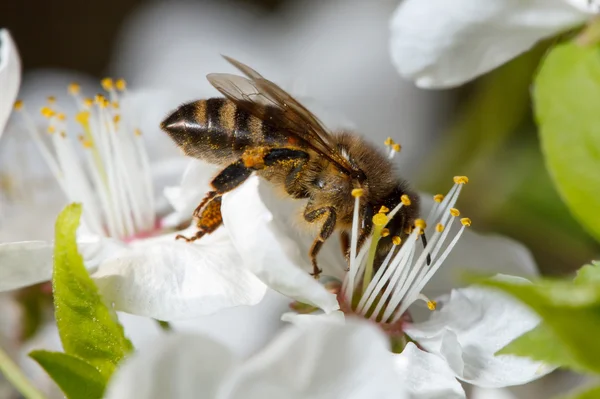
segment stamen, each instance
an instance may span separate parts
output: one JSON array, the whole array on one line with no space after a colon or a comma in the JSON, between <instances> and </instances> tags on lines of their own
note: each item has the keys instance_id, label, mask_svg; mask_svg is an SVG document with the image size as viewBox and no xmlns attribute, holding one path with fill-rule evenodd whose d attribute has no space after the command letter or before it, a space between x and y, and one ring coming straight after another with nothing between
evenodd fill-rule
<instances>
[{"instance_id":1,"label":"stamen","mask_svg":"<svg viewBox=\"0 0 600 399\"><path fill-rule=\"evenodd\" d=\"M463 218L460 220L463 226L470 227L471 225L471 219L469 218Z\"/></svg>"},{"instance_id":2,"label":"stamen","mask_svg":"<svg viewBox=\"0 0 600 399\"><path fill-rule=\"evenodd\" d=\"M390 233L389 229L385 228L383 228L381 234L382 237L386 237L390 235Z\"/></svg>"},{"instance_id":3,"label":"stamen","mask_svg":"<svg viewBox=\"0 0 600 399\"><path fill-rule=\"evenodd\" d=\"M429 310L432 311L436 310L437 306L437 302L432 300L431 300L423 294L419 294L418 299L423 300L426 304Z\"/></svg>"},{"instance_id":4,"label":"stamen","mask_svg":"<svg viewBox=\"0 0 600 399\"><path fill-rule=\"evenodd\" d=\"M400 237L398 236L394 236L392 239L393 244L397 246L400 245L402 241Z\"/></svg>"},{"instance_id":5,"label":"stamen","mask_svg":"<svg viewBox=\"0 0 600 399\"><path fill-rule=\"evenodd\" d=\"M457 184L466 184L470 181L469 180L467 176L455 176L454 178L454 182Z\"/></svg>"},{"instance_id":6,"label":"stamen","mask_svg":"<svg viewBox=\"0 0 600 399\"><path fill-rule=\"evenodd\" d=\"M411 205L411 201L408 195L405 194L401 196L401 200L402 204L406 206L410 206Z\"/></svg>"},{"instance_id":7,"label":"stamen","mask_svg":"<svg viewBox=\"0 0 600 399\"><path fill-rule=\"evenodd\" d=\"M385 206L381 206L381 209L380 207L379 213L384 213L384 214L389 212L389 208L388 208Z\"/></svg>"}]
</instances>

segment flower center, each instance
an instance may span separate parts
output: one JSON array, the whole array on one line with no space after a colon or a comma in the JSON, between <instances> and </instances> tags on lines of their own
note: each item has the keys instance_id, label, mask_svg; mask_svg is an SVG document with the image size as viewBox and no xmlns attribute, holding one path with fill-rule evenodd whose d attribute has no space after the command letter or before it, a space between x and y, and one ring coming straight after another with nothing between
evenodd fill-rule
<instances>
[{"instance_id":1,"label":"flower center","mask_svg":"<svg viewBox=\"0 0 600 399\"><path fill-rule=\"evenodd\" d=\"M436 304L421 293L427 283L439 269L471 221L467 218L460 219L461 226L455 234L450 234L455 221L460 215L459 210L454 207L464 184L468 183L468 177L458 175L454 180L454 185L445 197L439 194L434 196L434 205L426 220L416 219L412 230L404 242L396 235L392 240L393 245L379 266L374 264L379 239L390 234L386 225L402 207L411 206L410 199L404 195L400 202L391 212L384 206L373 218L374 232L357 254L357 241L359 221L360 190L354 190L355 202L350 255L350 266L339 295L339 299L342 309L349 313L357 314L394 329L401 321L409 307L417 300L424 300L430 310L435 310ZM429 242L421 250L419 237L424 234L429 238Z\"/></svg>"},{"instance_id":2,"label":"flower center","mask_svg":"<svg viewBox=\"0 0 600 399\"><path fill-rule=\"evenodd\" d=\"M49 97L46 105L40 111L47 121L46 134L42 133L26 110L22 101L16 101L15 108L23 117L27 129L49 169L70 202L80 202L84 205L83 224L90 233L125 240L129 238L148 234L156 229L156 217L150 164L140 131L135 126L132 115L120 107L121 96L127 92L125 81L106 78L101 83L105 93L97 95L94 99L82 97L80 86L74 83L67 87L79 111L73 117L81 129L78 135L68 131L67 118L54 97ZM86 168L81 168L80 163L83 158Z\"/></svg>"}]
</instances>

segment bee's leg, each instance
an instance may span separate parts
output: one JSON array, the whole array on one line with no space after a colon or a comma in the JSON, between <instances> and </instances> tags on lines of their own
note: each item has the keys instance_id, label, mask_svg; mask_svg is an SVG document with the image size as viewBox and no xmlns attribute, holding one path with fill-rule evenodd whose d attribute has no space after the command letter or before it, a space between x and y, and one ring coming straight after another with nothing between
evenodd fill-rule
<instances>
[{"instance_id":1,"label":"bee's leg","mask_svg":"<svg viewBox=\"0 0 600 399\"><path fill-rule=\"evenodd\" d=\"M197 219L197 226L199 230L191 237L186 237L182 235L177 235L175 239L182 239L188 242L192 242L202 238L205 234L209 234L215 231L222 224L221 203L221 197L219 196L213 198L202 210L199 215L195 215Z\"/></svg>"},{"instance_id":2,"label":"bee's leg","mask_svg":"<svg viewBox=\"0 0 600 399\"><path fill-rule=\"evenodd\" d=\"M326 239L330 237L334 230L336 223L336 210L332 207L325 207L309 211L307 209L304 214L305 220L312 223L326 215L326 218L317 237L314 241L309 251L309 255L313 266L313 273L310 273L317 279L322 271L318 266L316 258Z\"/></svg>"}]
</instances>

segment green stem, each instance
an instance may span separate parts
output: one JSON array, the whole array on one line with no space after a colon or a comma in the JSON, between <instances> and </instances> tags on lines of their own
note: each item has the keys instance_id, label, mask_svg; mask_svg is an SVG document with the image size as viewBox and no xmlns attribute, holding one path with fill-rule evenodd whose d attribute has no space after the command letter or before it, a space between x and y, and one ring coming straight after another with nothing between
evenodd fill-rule
<instances>
[{"instance_id":1,"label":"green stem","mask_svg":"<svg viewBox=\"0 0 600 399\"><path fill-rule=\"evenodd\" d=\"M20 393L25 399L45 399L44 395L38 390L31 383L15 363L1 347L0 350L0 371L6 378Z\"/></svg>"}]
</instances>

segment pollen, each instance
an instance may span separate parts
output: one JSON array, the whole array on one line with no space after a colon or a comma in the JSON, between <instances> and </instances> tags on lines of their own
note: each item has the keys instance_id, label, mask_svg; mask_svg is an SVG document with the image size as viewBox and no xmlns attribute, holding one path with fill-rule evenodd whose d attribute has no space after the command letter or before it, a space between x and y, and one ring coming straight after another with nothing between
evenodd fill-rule
<instances>
[{"instance_id":1,"label":"pollen","mask_svg":"<svg viewBox=\"0 0 600 399\"><path fill-rule=\"evenodd\" d=\"M411 201L407 194L405 194L401 196L401 201L404 206L409 206L411 205Z\"/></svg>"},{"instance_id":2,"label":"pollen","mask_svg":"<svg viewBox=\"0 0 600 399\"><path fill-rule=\"evenodd\" d=\"M44 117L49 118L53 117L55 114L55 112L53 110L46 106L45 106L41 108L40 112Z\"/></svg>"},{"instance_id":3,"label":"pollen","mask_svg":"<svg viewBox=\"0 0 600 399\"><path fill-rule=\"evenodd\" d=\"M90 115L91 114L87 111L81 111L75 116L75 120L79 123L83 125L84 125L88 124Z\"/></svg>"},{"instance_id":4,"label":"pollen","mask_svg":"<svg viewBox=\"0 0 600 399\"><path fill-rule=\"evenodd\" d=\"M402 241L400 237L398 236L394 236L392 239L393 244L397 246L400 245Z\"/></svg>"},{"instance_id":5,"label":"pollen","mask_svg":"<svg viewBox=\"0 0 600 399\"><path fill-rule=\"evenodd\" d=\"M114 84L113 79L112 79L108 77L101 80L101 85L106 91L110 91L114 89Z\"/></svg>"},{"instance_id":6,"label":"pollen","mask_svg":"<svg viewBox=\"0 0 600 399\"><path fill-rule=\"evenodd\" d=\"M57 119L61 121L65 121L66 119L66 115L63 113L60 113L56 114Z\"/></svg>"},{"instance_id":7,"label":"pollen","mask_svg":"<svg viewBox=\"0 0 600 399\"><path fill-rule=\"evenodd\" d=\"M56 97L52 96L48 96L50 97L47 97L47 102L52 105L56 103Z\"/></svg>"},{"instance_id":8,"label":"pollen","mask_svg":"<svg viewBox=\"0 0 600 399\"><path fill-rule=\"evenodd\" d=\"M113 122L116 124L120 121L121 117L121 116L117 114L117 116L116 114L113 118Z\"/></svg>"},{"instance_id":9,"label":"pollen","mask_svg":"<svg viewBox=\"0 0 600 399\"><path fill-rule=\"evenodd\" d=\"M435 194L433 198L435 202L440 203L444 200L445 196L441 194Z\"/></svg>"},{"instance_id":10,"label":"pollen","mask_svg":"<svg viewBox=\"0 0 600 399\"><path fill-rule=\"evenodd\" d=\"M127 85L125 80L121 78L117 80L115 85L116 85L117 90L122 91L124 91L125 90Z\"/></svg>"},{"instance_id":11,"label":"pollen","mask_svg":"<svg viewBox=\"0 0 600 399\"><path fill-rule=\"evenodd\" d=\"M83 103L85 107L90 108L93 104L93 99L89 98L87 98L83 100Z\"/></svg>"},{"instance_id":12,"label":"pollen","mask_svg":"<svg viewBox=\"0 0 600 399\"><path fill-rule=\"evenodd\" d=\"M435 301L427 301L427 306L430 311L432 311L436 310L437 306L437 302Z\"/></svg>"},{"instance_id":13,"label":"pollen","mask_svg":"<svg viewBox=\"0 0 600 399\"><path fill-rule=\"evenodd\" d=\"M439 233L443 232L445 227L444 226L443 224L439 223L436 226L436 231Z\"/></svg>"},{"instance_id":14,"label":"pollen","mask_svg":"<svg viewBox=\"0 0 600 399\"><path fill-rule=\"evenodd\" d=\"M394 145L394 141L393 140L391 137L389 137L384 141L384 145L386 146L390 146Z\"/></svg>"},{"instance_id":15,"label":"pollen","mask_svg":"<svg viewBox=\"0 0 600 399\"><path fill-rule=\"evenodd\" d=\"M351 193L353 197L357 198L361 197L364 193L364 190L359 188L355 189L353 189Z\"/></svg>"},{"instance_id":16,"label":"pollen","mask_svg":"<svg viewBox=\"0 0 600 399\"><path fill-rule=\"evenodd\" d=\"M113 101L111 104L113 108L118 109L119 109L120 105L118 101Z\"/></svg>"},{"instance_id":17,"label":"pollen","mask_svg":"<svg viewBox=\"0 0 600 399\"><path fill-rule=\"evenodd\" d=\"M421 229L421 231L425 229L426 228L426 224L425 220L421 219L416 219L414 224L416 225L414 226Z\"/></svg>"},{"instance_id":18,"label":"pollen","mask_svg":"<svg viewBox=\"0 0 600 399\"><path fill-rule=\"evenodd\" d=\"M401 145L396 143L391 146L394 151L396 152L400 152L401 150Z\"/></svg>"},{"instance_id":19,"label":"pollen","mask_svg":"<svg viewBox=\"0 0 600 399\"><path fill-rule=\"evenodd\" d=\"M388 213L390 211L389 208L388 208L385 206L381 206L381 209L380 207L379 213Z\"/></svg>"},{"instance_id":20,"label":"pollen","mask_svg":"<svg viewBox=\"0 0 600 399\"><path fill-rule=\"evenodd\" d=\"M75 83L70 83L68 86L68 92L73 95L76 95L80 93L81 88L79 84Z\"/></svg>"},{"instance_id":21,"label":"pollen","mask_svg":"<svg viewBox=\"0 0 600 399\"><path fill-rule=\"evenodd\" d=\"M455 176L453 179L456 184L467 184L469 181L468 177L466 176Z\"/></svg>"},{"instance_id":22,"label":"pollen","mask_svg":"<svg viewBox=\"0 0 600 399\"><path fill-rule=\"evenodd\" d=\"M14 109L18 111L23 109L23 101L21 100L17 100L14 104Z\"/></svg>"},{"instance_id":23,"label":"pollen","mask_svg":"<svg viewBox=\"0 0 600 399\"><path fill-rule=\"evenodd\" d=\"M381 235L382 237L386 237L390 235L390 233L389 229L385 228L383 230L382 228Z\"/></svg>"},{"instance_id":24,"label":"pollen","mask_svg":"<svg viewBox=\"0 0 600 399\"><path fill-rule=\"evenodd\" d=\"M55 133L56 129L54 126L48 126L47 131L50 135L51 134Z\"/></svg>"},{"instance_id":25,"label":"pollen","mask_svg":"<svg viewBox=\"0 0 600 399\"><path fill-rule=\"evenodd\" d=\"M463 218L460 220L463 226L470 227L471 225L471 219L469 218Z\"/></svg>"},{"instance_id":26,"label":"pollen","mask_svg":"<svg viewBox=\"0 0 600 399\"><path fill-rule=\"evenodd\" d=\"M455 208L451 208L450 210L450 214L454 217L458 217L460 215L460 211L459 210Z\"/></svg>"},{"instance_id":27,"label":"pollen","mask_svg":"<svg viewBox=\"0 0 600 399\"><path fill-rule=\"evenodd\" d=\"M67 136L65 131L61 131L60 134L60 135L62 138L66 138Z\"/></svg>"},{"instance_id":28,"label":"pollen","mask_svg":"<svg viewBox=\"0 0 600 399\"><path fill-rule=\"evenodd\" d=\"M134 132L135 135L138 136L138 137L142 135L142 133L140 129L135 129Z\"/></svg>"},{"instance_id":29,"label":"pollen","mask_svg":"<svg viewBox=\"0 0 600 399\"><path fill-rule=\"evenodd\" d=\"M388 223L388 219L386 215L382 213L379 213L374 216L373 215L372 222L373 222L375 226L383 226Z\"/></svg>"}]
</instances>

